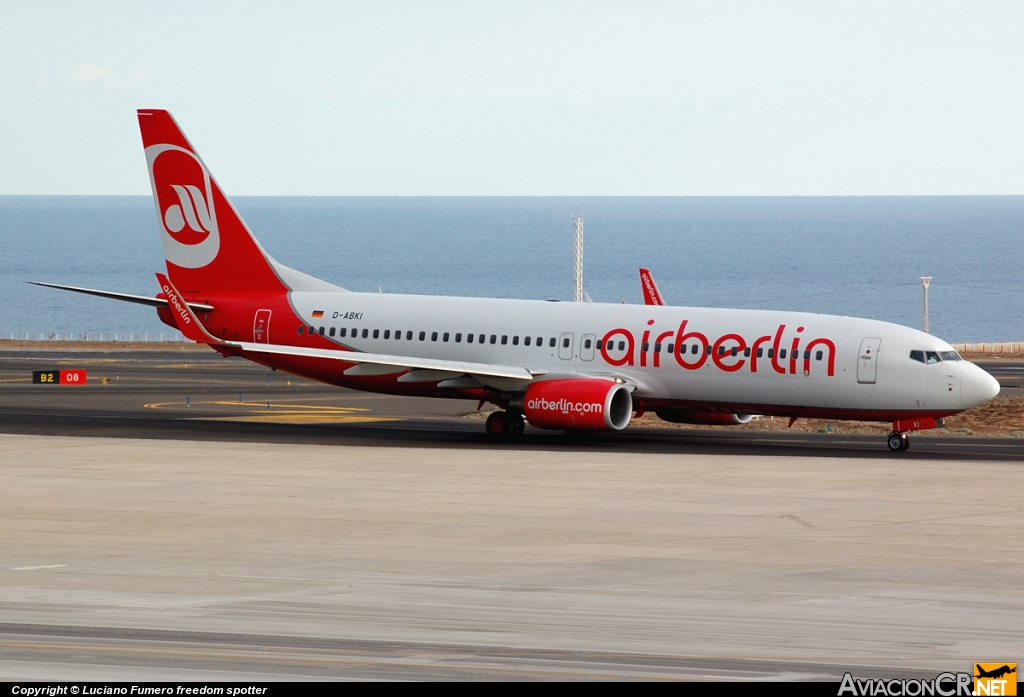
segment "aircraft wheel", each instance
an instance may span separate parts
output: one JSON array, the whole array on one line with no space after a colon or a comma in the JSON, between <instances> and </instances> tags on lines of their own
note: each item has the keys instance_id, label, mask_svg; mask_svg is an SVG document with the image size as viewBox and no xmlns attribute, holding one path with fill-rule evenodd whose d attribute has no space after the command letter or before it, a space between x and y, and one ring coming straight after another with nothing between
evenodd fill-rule
<instances>
[{"instance_id":1,"label":"aircraft wheel","mask_svg":"<svg viewBox=\"0 0 1024 697\"><path fill-rule=\"evenodd\" d=\"M901 450L904 451L908 450L910 444L909 437L904 434L903 435L903 442Z\"/></svg>"},{"instance_id":2,"label":"aircraft wheel","mask_svg":"<svg viewBox=\"0 0 1024 697\"><path fill-rule=\"evenodd\" d=\"M517 438L523 435L525 428L525 421L522 414L514 413L509 415L509 434L513 437Z\"/></svg>"},{"instance_id":3,"label":"aircraft wheel","mask_svg":"<svg viewBox=\"0 0 1024 697\"><path fill-rule=\"evenodd\" d=\"M890 450L895 452L906 450L908 446L908 439L904 433L894 432L888 436L887 443Z\"/></svg>"},{"instance_id":4,"label":"aircraft wheel","mask_svg":"<svg viewBox=\"0 0 1024 697\"><path fill-rule=\"evenodd\" d=\"M508 437L512 429L508 413L503 411L495 411L487 418L485 426L487 434L491 437L497 439L502 439Z\"/></svg>"}]
</instances>

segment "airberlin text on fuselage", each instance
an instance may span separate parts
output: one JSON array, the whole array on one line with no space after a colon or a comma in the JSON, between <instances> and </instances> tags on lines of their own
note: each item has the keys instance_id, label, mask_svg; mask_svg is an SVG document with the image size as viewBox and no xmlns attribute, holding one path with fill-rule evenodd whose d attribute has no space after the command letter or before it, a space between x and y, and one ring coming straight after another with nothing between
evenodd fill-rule
<instances>
[{"instance_id":1,"label":"airberlin text on fuselage","mask_svg":"<svg viewBox=\"0 0 1024 697\"><path fill-rule=\"evenodd\" d=\"M632 332L625 328L612 329L603 336L600 349L603 360L612 366L638 366L661 368L662 351L656 347L664 347L667 353L669 344L674 361L684 369L695 370L704 366L710 357L713 364L724 372L737 372L745 367L752 373L769 369L780 374L796 374L799 368L804 375L810 375L812 361L818 363L817 353L821 351L828 376L834 376L836 347L832 340L820 336L807 341L803 333L805 328L801 325L787 334L787 325L781 323L774 333L757 337L750 340L738 333L729 333L712 340L702 332L688 329L689 320L682 320L678 328L656 333L652 342L652 327L654 320L649 320L640 342L639 361L637 361L637 343ZM615 346L621 343L625 344L621 357Z\"/></svg>"}]
</instances>

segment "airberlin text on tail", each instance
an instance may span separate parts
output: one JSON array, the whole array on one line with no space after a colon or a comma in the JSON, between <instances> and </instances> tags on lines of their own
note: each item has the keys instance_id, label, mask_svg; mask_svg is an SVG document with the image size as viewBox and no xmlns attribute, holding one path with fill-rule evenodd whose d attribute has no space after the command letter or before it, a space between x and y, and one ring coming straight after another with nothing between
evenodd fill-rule
<instances>
[{"instance_id":1,"label":"airberlin text on tail","mask_svg":"<svg viewBox=\"0 0 1024 697\"><path fill-rule=\"evenodd\" d=\"M280 293L288 290L273 269L271 262L169 113L164 110L147 109L137 112L148 165L169 278L185 293L249 292Z\"/></svg>"}]
</instances>

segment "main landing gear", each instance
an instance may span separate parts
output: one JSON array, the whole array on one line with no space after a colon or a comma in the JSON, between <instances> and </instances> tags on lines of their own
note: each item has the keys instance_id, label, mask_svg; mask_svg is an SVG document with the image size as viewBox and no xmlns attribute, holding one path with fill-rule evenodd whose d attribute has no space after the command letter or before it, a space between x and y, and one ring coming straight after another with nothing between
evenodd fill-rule
<instances>
[{"instance_id":1,"label":"main landing gear","mask_svg":"<svg viewBox=\"0 0 1024 697\"><path fill-rule=\"evenodd\" d=\"M516 412L496 411L489 416L486 422L486 433L492 438L498 440L508 440L519 437L523 434L525 427L525 421L522 414Z\"/></svg>"},{"instance_id":2,"label":"main landing gear","mask_svg":"<svg viewBox=\"0 0 1024 697\"><path fill-rule=\"evenodd\" d=\"M904 451L908 449L909 445L909 439L905 433L895 431L889 434L887 441L888 446L891 451Z\"/></svg>"}]
</instances>

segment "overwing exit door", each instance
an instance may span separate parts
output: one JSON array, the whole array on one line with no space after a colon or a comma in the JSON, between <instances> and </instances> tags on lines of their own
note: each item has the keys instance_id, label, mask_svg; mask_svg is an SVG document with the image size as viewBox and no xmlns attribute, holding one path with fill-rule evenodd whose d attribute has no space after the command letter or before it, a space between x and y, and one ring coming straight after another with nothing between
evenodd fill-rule
<instances>
[{"instance_id":1,"label":"overwing exit door","mask_svg":"<svg viewBox=\"0 0 1024 697\"><path fill-rule=\"evenodd\" d=\"M881 339L874 337L865 337L862 341L858 355L857 374L857 379L859 383L868 384L875 384L877 375L877 363L878 355Z\"/></svg>"},{"instance_id":2,"label":"overwing exit door","mask_svg":"<svg viewBox=\"0 0 1024 697\"><path fill-rule=\"evenodd\" d=\"M271 310L267 309L261 309L256 312L254 323L253 339L255 343L269 343L269 325L271 314Z\"/></svg>"}]
</instances>

